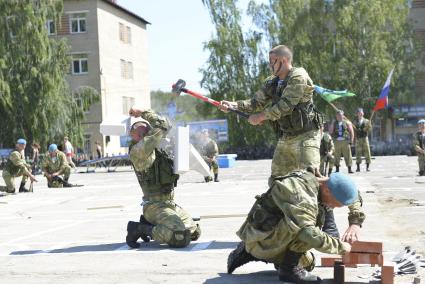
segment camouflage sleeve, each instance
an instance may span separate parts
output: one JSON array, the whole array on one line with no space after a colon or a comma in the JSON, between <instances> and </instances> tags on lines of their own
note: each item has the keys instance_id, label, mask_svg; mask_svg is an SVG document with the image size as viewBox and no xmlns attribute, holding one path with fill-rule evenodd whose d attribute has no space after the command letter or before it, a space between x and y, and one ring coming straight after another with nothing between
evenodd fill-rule
<instances>
[{"instance_id":1,"label":"camouflage sleeve","mask_svg":"<svg viewBox=\"0 0 425 284\"><path fill-rule=\"evenodd\" d=\"M142 112L141 117L149 122L150 125L154 128L159 128L163 130L168 131L171 127L170 123L169 122L166 118L161 116L152 110L146 110Z\"/></svg>"},{"instance_id":2,"label":"camouflage sleeve","mask_svg":"<svg viewBox=\"0 0 425 284\"><path fill-rule=\"evenodd\" d=\"M267 120L277 120L283 116L288 115L292 112L296 105L302 102L306 102L312 98L314 87L308 84L308 78L300 74L291 78L288 82L287 86L284 90L280 99L277 103L271 106L266 108L263 112Z\"/></svg>"},{"instance_id":3,"label":"camouflage sleeve","mask_svg":"<svg viewBox=\"0 0 425 284\"><path fill-rule=\"evenodd\" d=\"M152 128L144 138L132 147L131 152L131 156L136 158L138 160L144 160L149 156L150 156L155 149L156 148L160 145L161 141L161 139L165 136L166 132L167 131L160 129L162 128Z\"/></svg>"},{"instance_id":4,"label":"camouflage sleeve","mask_svg":"<svg viewBox=\"0 0 425 284\"><path fill-rule=\"evenodd\" d=\"M215 158L218 154L218 146L216 142L212 140L211 140L213 145L212 145L213 147L212 148L213 152L212 150L213 153L212 153Z\"/></svg>"},{"instance_id":5,"label":"camouflage sleeve","mask_svg":"<svg viewBox=\"0 0 425 284\"><path fill-rule=\"evenodd\" d=\"M29 169L28 171L29 165L24 161L26 160L22 159L20 153L16 151L13 151L10 155L9 159L14 165L18 167L27 175L28 175L30 174Z\"/></svg>"},{"instance_id":6,"label":"camouflage sleeve","mask_svg":"<svg viewBox=\"0 0 425 284\"><path fill-rule=\"evenodd\" d=\"M371 121L366 119L365 122L365 130L368 134L372 128Z\"/></svg>"},{"instance_id":7,"label":"camouflage sleeve","mask_svg":"<svg viewBox=\"0 0 425 284\"><path fill-rule=\"evenodd\" d=\"M362 199L359 191L359 199L355 202L352 205L348 206L349 211L348 215L348 219L349 225L354 225L352 224L358 225L361 227L366 217L362 209Z\"/></svg>"},{"instance_id":8,"label":"camouflage sleeve","mask_svg":"<svg viewBox=\"0 0 425 284\"><path fill-rule=\"evenodd\" d=\"M250 113L260 112L264 110L266 106L270 102L270 98L269 98L266 93L265 88L264 86L263 88L257 91L251 99L237 101L237 105L238 109L239 110L243 112Z\"/></svg>"},{"instance_id":9,"label":"camouflage sleeve","mask_svg":"<svg viewBox=\"0 0 425 284\"><path fill-rule=\"evenodd\" d=\"M329 152L332 153L333 153L334 149L335 149L334 144L332 137L329 137L330 141L329 139L330 143L330 148Z\"/></svg>"},{"instance_id":10,"label":"camouflage sleeve","mask_svg":"<svg viewBox=\"0 0 425 284\"><path fill-rule=\"evenodd\" d=\"M307 226L302 228L296 237L296 241L291 244L290 247L291 250L301 252L305 251L305 248L313 248L323 253L336 254L344 255L345 251L340 240L332 237L326 233L320 230L320 228L313 226Z\"/></svg>"},{"instance_id":11,"label":"camouflage sleeve","mask_svg":"<svg viewBox=\"0 0 425 284\"><path fill-rule=\"evenodd\" d=\"M67 162L66 158L65 154L64 154L60 152L58 154L58 158L60 162L58 173L58 174L62 174L66 169L68 165L68 160Z\"/></svg>"}]
</instances>

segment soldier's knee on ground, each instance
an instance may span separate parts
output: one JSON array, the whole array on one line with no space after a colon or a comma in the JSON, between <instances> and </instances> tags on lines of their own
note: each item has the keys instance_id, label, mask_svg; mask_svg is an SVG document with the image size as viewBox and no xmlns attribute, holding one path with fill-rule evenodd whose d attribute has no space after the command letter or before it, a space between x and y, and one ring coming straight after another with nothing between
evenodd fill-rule
<instances>
[{"instance_id":1,"label":"soldier's knee on ground","mask_svg":"<svg viewBox=\"0 0 425 284\"><path fill-rule=\"evenodd\" d=\"M191 241L195 241L198 240L201 234L201 229L199 225L200 224L196 224L196 228L194 232L191 235Z\"/></svg>"},{"instance_id":2,"label":"soldier's knee on ground","mask_svg":"<svg viewBox=\"0 0 425 284\"><path fill-rule=\"evenodd\" d=\"M184 231L174 231L170 240L168 243L169 246L175 248L182 248L188 246L191 240L191 234L189 229L185 229Z\"/></svg>"}]
</instances>

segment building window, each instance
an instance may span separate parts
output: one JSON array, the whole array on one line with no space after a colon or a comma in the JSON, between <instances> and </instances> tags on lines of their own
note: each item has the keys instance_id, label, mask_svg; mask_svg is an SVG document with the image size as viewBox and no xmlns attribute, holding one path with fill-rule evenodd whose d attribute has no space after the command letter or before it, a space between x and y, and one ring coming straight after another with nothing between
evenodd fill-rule
<instances>
[{"instance_id":1,"label":"building window","mask_svg":"<svg viewBox=\"0 0 425 284\"><path fill-rule=\"evenodd\" d=\"M70 23L71 33L85 33L86 31L86 14L84 13L79 13L77 14L71 14L70 19Z\"/></svg>"},{"instance_id":2,"label":"building window","mask_svg":"<svg viewBox=\"0 0 425 284\"><path fill-rule=\"evenodd\" d=\"M135 98L131 97L124 97L126 96L122 97L123 109L123 113L124 115L128 115L129 112L131 107L135 104Z\"/></svg>"},{"instance_id":3,"label":"building window","mask_svg":"<svg viewBox=\"0 0 425 284\"><path fill-rule=\"evenodd\" d=\"M125 26L123 23L119 23L119 37L120 41L127 44L131 44L131 29L129 26Z\"/></svg>"},{"instance_id":4,"label":"building window","mask_svg":"<svg viewBox=\"0 0 425 284\"><path fill-rule=\"evenodd\" d=\"M88 63L87 54L74 54L72 60L72 74L76 75L81 74L87 74L88 72Z\"/></svg>"},{"instance_id":5,"label":"building window","mask_svg":"<svg viewBox=\"0 0 425 284\"><path fill-rule=\"evenodd\" d=\"M121 77L125 79L133 79L133 66L132 62L121 59L120 61L121 71Z\"/></svg>"},{"instance_id":6,"label":"building window","mask_svg":"<svg viewBox=\"0 0 425 284\"><path fill-rule=\"evenodd\" d=\"M49 20L46 22L46 26L48 35L55 35L56 33L55 22L53 20Z\"/></svg>"}]
</instances>

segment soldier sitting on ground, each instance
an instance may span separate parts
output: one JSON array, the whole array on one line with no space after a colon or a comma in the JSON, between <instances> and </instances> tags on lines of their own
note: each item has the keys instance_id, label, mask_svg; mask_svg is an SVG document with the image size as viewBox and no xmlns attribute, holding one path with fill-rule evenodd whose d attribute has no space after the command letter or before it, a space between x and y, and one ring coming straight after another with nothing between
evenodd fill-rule
<instances>
[{"instance_id":1,"label":"soldier sitting on ground","mask_svg":"<svg viewBox=\"0 0 425 284\"><path fill-rule=\"evenodd\" d=\"M162 138L164 138L171 127L168 121L151 110L141 110L134 107L130 109L130 115L140 119L131 126L130 135L132 140L129 149L129 156L141 188L143 192L143 214L140 218L140 222L128 221L126 241L127 245L132 248L139 248L141 244L137 242L140 237L146 242L152 239L161 243L165 243L172 247L186 247L193 240L198 239L201 233L199 225L195 224L189 214L174 202L174 187L177 185L178 175L174 173L173 161L167 153L159 148Z\"/></svg>"},{"instance_id":2,"label":"soldier sitting on ground","mask_svg":"<svg viewBox=\"0 0 425 284\"><path fill-rule=\"evenodd\" d=\"M14 178L22 176L21 185L20 183L19 192L30 192L25 186L28 176L32 182L37 181L34 175L30 172L31 166L25 162L25 155L26 139L18 139L16 144L15 149L10 155L3 170L2 176L7 186L0 186L0 191L4 191L8 193L15 193L15 189Z\"/></svg>"},{"instance_id":3,"label":"soldier sitting on ground","mask_svg":"<svg viewBox=\"0 0 425 284\"><path fill-rule=\"evenodd\" d=\"M309 273L314 267L314 256L309 250L313 248L323 253L338 254L342 255L351 251L350 243L358 239L354 230L347 230L342 240L335 238L320 230L324 217L323 205L331 208L340 207L353 204L359 200L360 196L353 182L346 176L340 173L334 173L328 178L318 178L310 171L295 171L283 177L276 178L268 192L256 197L257 200L249 213L247 218L237 233L242 241L234 251L228 256L228 273L232 273L237 268L251 261L262 261L274 263L278 269L279 279L283 281L299 283L318 283L321 279ZM357 221L363 222L364 214L357 214L363 218Z\"/></svg>"},{"instance_id":4,"label":"soldier sitting on ground","mask_svg":"<svg viewBox=\"0 0 425 284\"><path fill-rule=\"evenodd\" d=\"M71 168L68 163L66 157L64 153L58 150L57 144L51 144L48 149L48 153L46 153L42 163L42 169L46 178L48 182L48 187L56 188L63 187L72 187L72 185L68 183L71 171Z\"/></svg>"},{"instance_id":5,"label":"soldier sitting on ground","mask_svg":"<svg viewBox=\"0 0 425 284\"><path fill-rule=\"evenodd\" d=\"M415 133L413 139L414 147L416 152L418 156L419 174L421 176L425 176L425 119L420 119L418 122L418 132Z\"/></svg>"},{"instance_id":6,"label":"soldier sitting on ground","mask_svg":"<svg viewBox=\"0 0 425 284\"><path fill-rule=\"evenodd\" d=\"M218 170L219 168L217 160L218 152L218 147L216 142L209 137L208 129L203 129L201 135L201 153L202 157L209 167L211 171L211 169L212 169L214 176L214 180L215 182L219 182L218 177ZM204 178L206 182L212 181L212 176L209 176Z\"/></svg>"}]
</instances>

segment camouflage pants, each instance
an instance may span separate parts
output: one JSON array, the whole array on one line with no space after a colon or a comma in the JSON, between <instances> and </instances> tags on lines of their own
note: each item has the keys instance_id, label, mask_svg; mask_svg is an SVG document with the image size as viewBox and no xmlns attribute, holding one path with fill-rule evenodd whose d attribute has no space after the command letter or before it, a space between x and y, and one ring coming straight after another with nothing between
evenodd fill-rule
<instances>
[{"instance_id":1,"label":"camouflage pants","mask_svg":"<svg viewBox=\"0 0 425 284\"><path fill-rule=\"evenodd\" d=\"M216 158L212 159L211 161L207 159L204 159L207 164L208 165L211 170L212 168L212 170L214 174L218 174L218 170L219 168Z\"/></svg>"},{"instance_id":2,"label":"camouflage pants","mask_svg":"<svg viewBox=\"0 0 425 284\"><path fill-rule=\"evenodd\" d=\"M304 169L308 167L312 167L318 169L320 165L320 152L319 152L321 136L319 130L313 130L297 136L290 136L281 138L278 142L273 156L271 168L271 177L269 180L269 186L271 186L271 182L274 177L283 176L294 170L300 169Z\"/></svg>"},{"instance_id":3,"label":"camouflage pants","mask_svg":"<svg viewBox=\"0 0 425 284\"><path fill-rule=\"evenodd\" d=\"M22 176L21 184L22 183L26 183L28 176L27 178L20 169L16 175L11 175L8 171L4 170L2 174L2 176L6 184L6 186L4 187L0 186L0 191L5 191L9 193L14 193L16 189L15 188L15 178L21 176Z\"/></svg>"},{"instance_id":4,"label":"camouflage pants","mask_svg":"<svg viewBox=\"0 0 425 284\"><path fill-rule=\"evenodd\" d=\"M371 157L370 148L369 144L368 137L364 137L366 138L356 138L355 151L356 149L356 162L357 164L361 164L362 160L362 156L365 157L366 163L369 164L371 163Z\"/></svg>"},{"instance_id":5,"label":"camouflage pants","mask_svg":"<svg viewBox=\"0 0 425 284\"><path fill-rule=\"evenodd\" d=\"M335 166L339 167L340 165L340 160L341 156L343 156L347 167L351 167L352 165L352 157L350 145L348 141L344 140L340 141L336 140L334 142L335 149L334 153L335 161Z\"/></svg>"},{"instance_id":6,"label":"camouflage pants","mask_svg":"<svg viewBox=\"0 0 425 284\"><path fill-rule=\"evenodd\" d=\"M419 153L418 158L419 171L421 172L425 172L425 155L420 155Z\"/></svg>"},{"instance_id":7,"label":"camouflage pants","mask_svg":"<svg viewBox=\"0 0 425 284\"><path fill-rule=\"evenodd\" d=\"M63 179L66 181L68 181L69 178L71 173L71 167L68 165L67 164L61 174L62 176L63 174ZM56 188L58 187L62 187L63 185L50 179L46 177L48 182L48 187ZM54 171L50 172L48 173L50 174L54 172Z\"/></svg>"},{"instance_id":8,"label":"camouflage pants","mask_svg":"<svg viewBox=\"0 0 425 284\"><path fill-rule=\"evenodd\" d=\"M326 176L330 168L331 169L332 169L334 165L334 156L330 154L329 155L325 155L320 157L320 173L325 176ZM326 170L325 167L326 163L328 164Z\"/></svg>"},{"instance_id":9,"label":"camouflage pants","mask_svg":"<svg viewBox=\"0 0 425 284\"><path fill-rule=\"evenodd\" d=\"M195 234L197 227L189 213L175 203L171 200L166 201L152 201L143 206L143 215L147 221L154 225L152 232L152 238L160 243L165 243L170 244L173 238L174 233L183 231L186 229L190 229L191 235Z\"/></svg>"}]
</instances>

